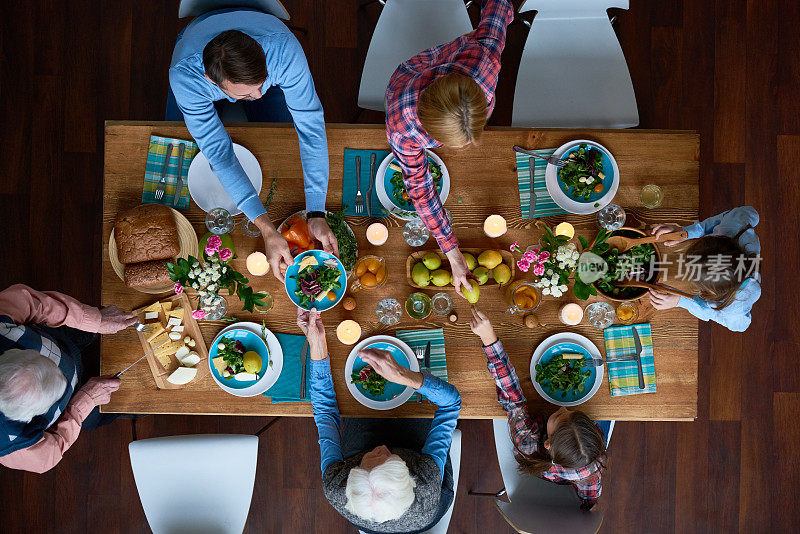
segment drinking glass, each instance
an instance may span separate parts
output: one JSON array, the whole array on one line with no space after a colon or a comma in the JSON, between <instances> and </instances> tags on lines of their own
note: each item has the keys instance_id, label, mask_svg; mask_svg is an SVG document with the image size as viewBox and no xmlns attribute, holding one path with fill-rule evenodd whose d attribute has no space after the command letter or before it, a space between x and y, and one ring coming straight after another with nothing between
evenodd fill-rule
<instances>
[{"instance_id":1,"label":"drinking glass","mask_svg":"<svg viewBox=\"0 0 800 534\"><path fill-rule=\"evenodd\" d=\"M399 322L402 315L402 308L399 302L395 299L389 297L382 300L377 304L375 312L380 322L385 325L390 326L397 324Z\"/></svg>"},{"instance_id":2,"label":"drinking glass","mask_svg":"<svg viewBox=\"0 0 800 534\"><path fill-rule=\"evenodd\" d=\"M506 302L510 305L506 313L514 314L519 312L528 313L536 310L541 302L542 295L540 290L533 283L519 280L507 286L505 293Z\"/></svg>"},{"instance_id":3,"label":"drinking glass","mask_svg":"<svg viewBox=\"0 0 800 534\"><path fill-rule=\"evenodd\" d=\"M207 214L205 220L206 225L209 231L215 234L225 234L230 232L234 228L235 222L232 216L226 209L220 207L210 210Z\"/></svg>"},{"instance_id":4,"label":"drinking glass","mask_svg":"<svg viewBox=\"0 0 800 534\"><path fill-rule=\"evenodd\" d=\"M203 305L202 310L206 312L205 320L214 321L218 320L225 316L228 310L228 307L226 299L220 295L216 295L211 303Z\"/></svg>"},{"instance_id":5,"label":"drinking glass","mask_svg":"<svg viewBox=\"0 0 800 534\"><path fill-rule=\"evenodd\" d=\"M244 236L251 237L257 237L261 235L261 232L257 225L246 217L243 218L242 225L242 232Z\"/></svg>"},{"instance_id":6,"label":"drinking glass","mask_svg":"<svg viewBox=\"0 0 800 534\"><path fill-rule=\"evenodd\" d=\"M447 316L452 311L454 304L453 298L447 293L443 292L440 292L433 295L431 299L431 305L433 313L440 316Z\"/></svg>"},{"instance_id":7,"label":"drinking glass","mask_svg":"<svg viewBox=\"0 0 800 534\"><path fill-rule=\"evenodd\" d=\"M431 312L431 299L425 293L415 292L410 295L405 304L405 308L408 315L414 319L423 320L429 316Z\"/></svg>"},{"instance_id":8,"label":"drinking glass","mask_svg":"<svg viewBox=\"0 0 800 534\"><path fill-rule=\"evenodd\" d=\"M638 308L634 303L630 302L624 302L618 306L616 312L616 316L619 321L624 324L630 324L637 320L638 316Z\"/></svg>"},{"instance_id":9,"label":"drinking glass","mask_svg":"<svg viewBox=\"0 0 800 534\"><path fill-rule=\"evenodd\" d=\"M598 212L598 225L608 231L616 231L623 227L626 219L626 213L621 206L614 204L609 204Z\"/></svg>"},{"instance_id":10,"label":"drinking glass","mask_svg":"<svg viewBox=\"0 0 800 534\"><path fill-rule=\"evenodd\" d=\"M585 312L588 322L597 328L602 330L612 325L615 319L615 312L613 307L605 301L599 301L591 304L586 307Z\"/></svg>"},{"instance_id":11,"label":"drinking glass","mask_svg":"<svg viewBox=\"0 0 800 534\"><path fill-rule=\"evenodd\" d=\"M640 200L644 206L650 209L658 208L663 203L663 191L659 186L651 184L643 187L640 193Z\"/></svg>"},{"instance_id":12,"label":"drinking glass","mask_svg":"<svg viewBox=\"0 0 800 534\"><path fill-rule=\"evenodd\" d=\"M265 290L259 291L266 295L261 299L264 303L264 305L258 305L254 306L254 311L265 314L269 313L274 307L274 298L271 293Z\"/></svg>"},{"instance_id":13,"label":"drinking glass","mask_svg":"<svg viewBox=\"0 0 800 534\"><path fill-rule=\"evenodd\" d=\"M419 247L425 244L428 240L430 236L430 232L429 231L421 219L415 218L406 223L403 229L403 236L408 245L414 247Z\"/></svg>"},{"instance_id":14,"label":"drinking glass","mask_svg":"<svg viewBox=\"0 0 800 534\"><path fill-rule=\"evenodd\" d=\"M367 255L358 259L354 266L353 282L350 289L354 292L364 289L370 290L378 288L384 285L388 277L387 266L384 258L372 255Z\"/></svg>"}]
</instances>

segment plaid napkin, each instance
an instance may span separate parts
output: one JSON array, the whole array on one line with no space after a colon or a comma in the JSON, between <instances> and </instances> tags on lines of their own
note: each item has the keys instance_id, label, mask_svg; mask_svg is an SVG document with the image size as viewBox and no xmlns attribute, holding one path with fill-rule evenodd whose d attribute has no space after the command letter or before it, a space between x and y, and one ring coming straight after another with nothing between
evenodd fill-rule
<instances>
[{"instance_id":1,"label":"plaid napkin","mask_svg":"<svg viewBox=\"0 0 800 534\"><path fill-rule=\"evenodd\" d=\"M656 386L651 323L645 323L636 325L608 327L604 331L608 374L611 396L656 392ZM641 362L644 376L645 388L641 390L638 386L638 365L636 361L612 362L611 359L635 355L635 346L633 336L633 327L637 330L642 346Z\"/></svg>"},{"instance_id":2,"label":"plaid napkin","mask_svg":"<svg viewBox=\"0 0 800 534\"><path fill-rule=\"evenodd\" d=\"M190 163L199 150L195 142L151 135L148 153L142 197L142 203L155 203L162 204L179 209L188 209L190 205L190 197L188 187L188 174ZM178 143L185 143L185 147L183 157L181 197L177 206L173 206L178 172ZM155 200L155 192L160 181L168 146L171 144L175 144L170 155L164 194L161 200Z\"/></svg>"},{"instance_id":3,"label":"plaid napkin","mask_svg":"<svg viewBox=\"0 0 800 534\"><path fill-rule=\"evenodd\" d=\"M296 402L310 401L310 392L311 388L310 379L310 354L307 355L306 370L306 394L304 398L300 396L301 376L302 363L300 357L306 336L275 333L283 352L283 366L278 380L264 393L264 397L270 397L272 403Z\"/></svg>"},{"instance_id":4,"label":"plaid napkin","mask_svg":"<svg viewBox=\"0 0 800 534\"><path fill-rule=\"evenodd\" d=\"M429 340L431 343L430 368L420 370L427 370L433 375L447 382L447 371L444 338L442 328L437 329L428 329L396 331L396 337L410 346L412 352L418 347L425 347ZM420 402L423 400L424 396L414 393L409 400Z\"/></svg>"},{"instance_id":5,"label":"plaid napkin","mask_svg":"<svg viewBox=\"0 0 800 534\"><path fill-rule=\"evenodd\" d=\"M568 213L557 205L549 194L546 185L545 177L546 161L539 158L534 158L534 190L536 194L536 203L533 218L564 214ZM530 209L530 175L529 156L525 154L515 153L522 216L527 216ZM533 152L546 157L552 155L555 149L540 149Z\"/></svg>"},{"instance_id":6,"label":"plaid napkin","mask_svg":"<svg viewBox=\"0 0 800 534\"><path fill-rule=\"evenodd\" d=\"M361 159L360 170L362 195L364 196L364 211L357 216L367 216L366 208L367 204L366 194L370 186L370 157L372 153L376 153L376 162L375 166L376 174L380 164L391 151L381 150L359 150L346 148L344 153L342 202L347 208L344 215L357 215L355 211L355 198L358 187L356 173L355 157L359 155ZM371 208L373 217L385 217L389 215L378 198L377 187L373 187Z\"/></svg>"}]
</instances>

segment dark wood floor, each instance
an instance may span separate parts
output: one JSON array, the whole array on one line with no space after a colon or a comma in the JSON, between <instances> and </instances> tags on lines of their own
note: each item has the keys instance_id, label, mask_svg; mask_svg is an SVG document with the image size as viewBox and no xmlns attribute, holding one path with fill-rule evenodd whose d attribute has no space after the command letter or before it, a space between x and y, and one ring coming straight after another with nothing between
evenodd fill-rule
<instances>
[{"instance_id":1,"label":"dark wood floor","mask_svg":"<svg viewBox=\"0 0 800 534\"><path fill-rule=\"evenodd\" d=\"M795 0L631 0L631 10L617 12L616 29L632 74L643 128L694 128L701 133L701 216L708 216L737 205L753 204L763 216L758 229L763 247L763 295L747 334L733 334L716 325L701 325L699 417L695 423L619 423L614 434L602 500L606 515L603 532L796 532L800 519L795 492L800 484L800 378L797 313L800 291L795 274L800 258L793 234L800 222L800 113L800 4ZM139 0L1 1L0 16L0 189L0 288L19 281L41 289L61 289L89 303L99 303L100 286L103 119L162 119L167 88L167 67L179 24L176 1ZM147 525L133 481L126 446L132 440L131 421L118 421L105 428L82 435L57 468L41 477L0 468L0 512L3 532L147 532ZM320 488L315 427L310 419L282 419L263 436L248 532L354 532L326 502ZM295 25L309 29L302 40L329 122L350 122L355 115L360 71L380 7L357 8L357 0L285 0ZM451 532L511 532L488 500L467 496L467 489L493 491L501 487L489 422L462 421L464 458ZM154 416L137 422L138 438L202 432L254 432L268 421L259 418ZM511 24L492 124L509 125L516 68L528 28L518 20ZM361 122L382 122L381 114L363 113Z\"/></svg>"}]
</instances>

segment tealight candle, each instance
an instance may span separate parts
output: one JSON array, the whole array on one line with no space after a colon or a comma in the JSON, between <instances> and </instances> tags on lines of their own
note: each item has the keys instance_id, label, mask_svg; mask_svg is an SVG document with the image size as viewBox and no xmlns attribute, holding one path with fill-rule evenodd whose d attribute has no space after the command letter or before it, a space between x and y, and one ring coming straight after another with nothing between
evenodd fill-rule
<instances>
[{"instance_id":1,"label":"tealight candle","mask_svg":"<svg viewBox=\"0 0 800 534\"><path fill-rule=\"evenodd\" d=\"M583 310L580 305L573 303L568 303L563 306L560 311L559 317L562 323L572 326L579 324L583 318Z\"/></svg>"},{"instance_id":2,"label":"tealight candle","mask_svg":"<svg viewBox=\"0 0 800 534\"><path fill-rule=\"evenodd\" d=\"M382 245L387 241L388 237L388 228L384 224L375 222L371 224L367 229L366 234L367 240L373 245L378 246Z\"/></svg>"},{"instance_id":3,"label":"tealight candle","mask_svg":"<svg viewBox=\"0 0 800 534\"><path fill-rule=\"evenodd\" d=\"M255 276L262 276L269 272L270 268L266 255L259 251L255 251L248 256L246 260L246 266L249 273Z\"/></svg>"},{"instance_id":4,"label":"tealight candle","mask_svg":"<svg viewBox=\"0 0 800 534\"><path fill-rule=\"evenodd\" d=\"M360 339L362 331L360 325L356 322L352 320L343 320L336 328L337 337L341 343L348 345L355 344Z\"/></svg>"},{"instance_id":5,"label":"tealight candle","mask_svg":"<svg viewBox=\"0 0 800 534\"><path fill-rule=\"evenodd\" d=\"M499 215L491 215L484 221L484 233L491 238L496 238L501 236L507 232L507 225L505 219Z\"/></svg>"}]
</instances>

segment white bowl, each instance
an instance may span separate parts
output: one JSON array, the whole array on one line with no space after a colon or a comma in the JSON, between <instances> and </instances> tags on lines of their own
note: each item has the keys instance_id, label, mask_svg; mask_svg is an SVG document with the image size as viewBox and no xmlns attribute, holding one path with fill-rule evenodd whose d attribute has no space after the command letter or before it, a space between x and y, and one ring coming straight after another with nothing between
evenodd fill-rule
<instances>
[{"instance_id":1,"label":"white bowl","mask_svg":"<svg viewBox=\"0 0 800 534\"><path fill-rule=\"evenodd\" d=\"M557 205L568 212L576 214L592 214L602 209L612 201L618 189L620 176L617 163L612 153L600 144L587 140L575 140L561 145L552 155L559 157L572 148L581 144L585 144L596 148L602 151L605 157L609 159L614 171L614 176L611 185L602 197L596 201L591 203L579 202L569 197L559 186L557 174L558 168L548 163L545 170L545 180L548 193Z\"/></svg>"}]
</instances>

